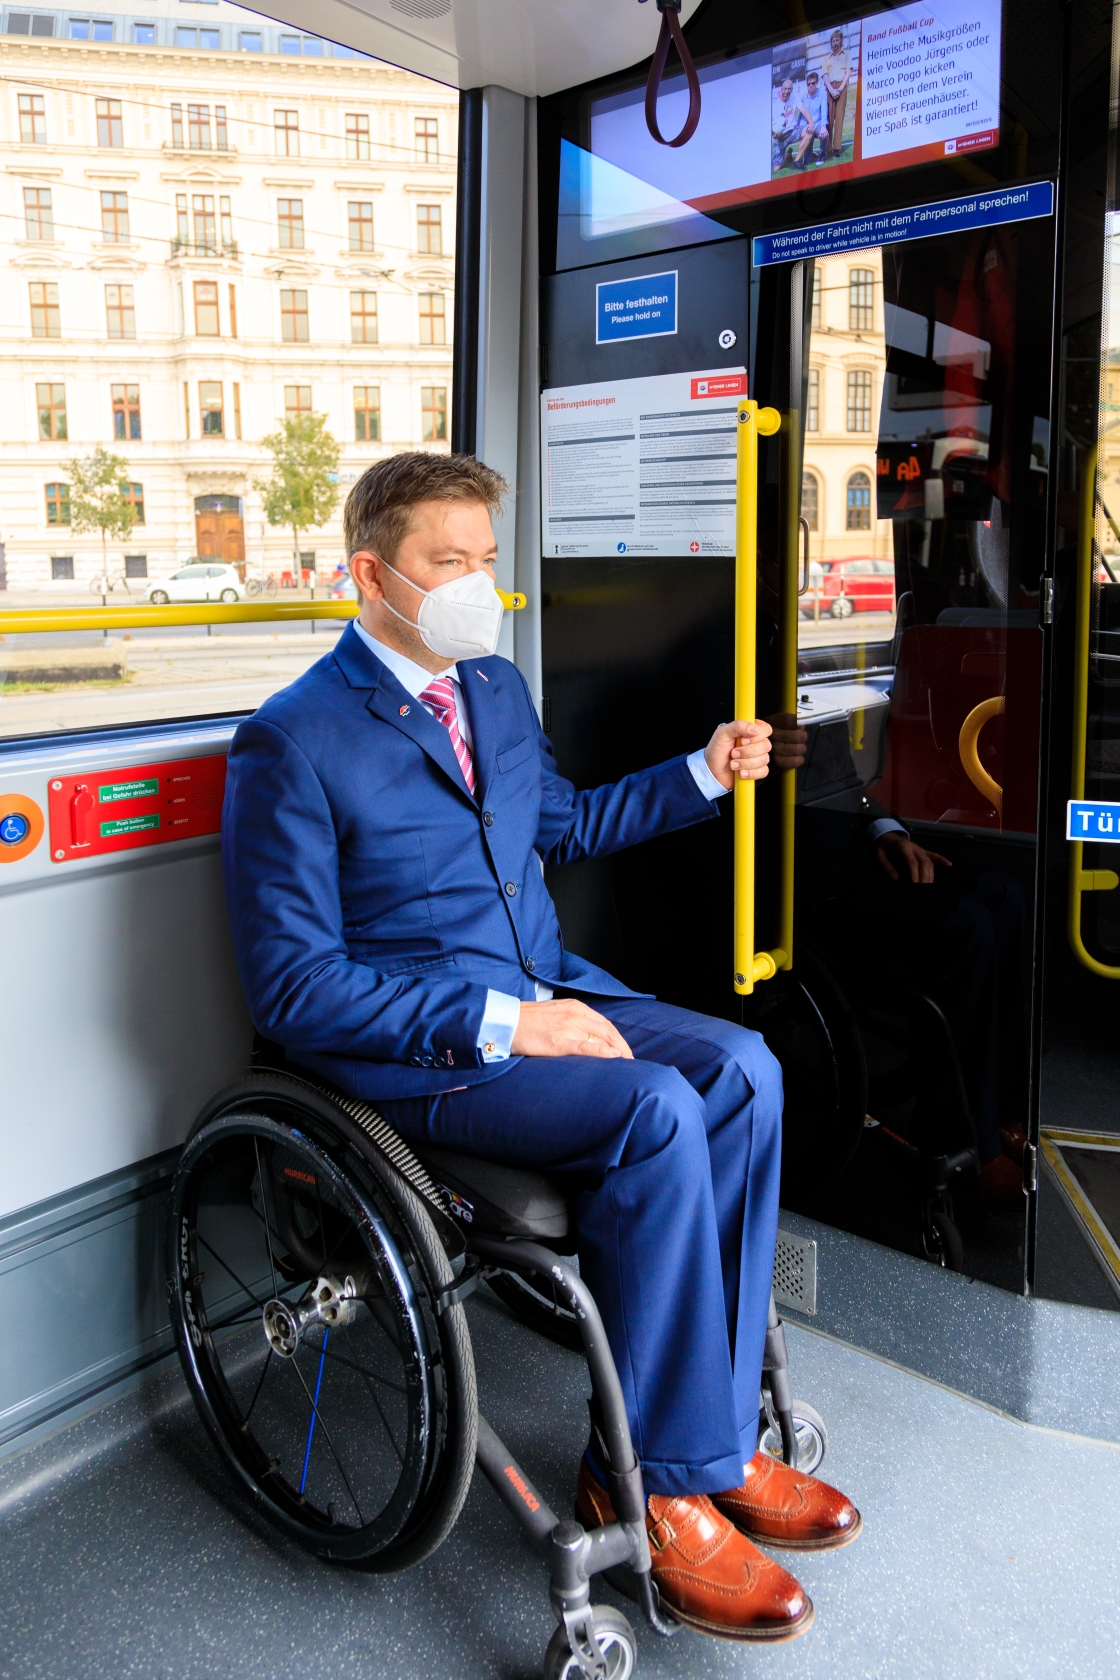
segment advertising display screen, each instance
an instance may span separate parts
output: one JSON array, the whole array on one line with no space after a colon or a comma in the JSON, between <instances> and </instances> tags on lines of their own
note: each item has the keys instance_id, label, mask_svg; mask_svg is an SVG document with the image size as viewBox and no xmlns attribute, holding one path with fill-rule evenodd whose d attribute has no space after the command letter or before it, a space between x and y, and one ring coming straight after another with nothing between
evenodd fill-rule
<instances>
[{"instance_id":1,"label":"advertising display screen","mask_svg":"<svg viewBox=\"0 0 1120 1680\"><path fill-rule=\"evenodd\" d=\"M701 67L703 110L698 130L688 144L676 150L655 144L646 128L641 87L590 102L591 156L662 194L666 204L706 214L811 184L896 170L951 155L996 147L999 141L1001 0L922 0ZM609 233L617 224L617 192L605 191L596 206L596 175L590 172L591 202L583 205L586 234ZM663 133L680 128L688 105L683 76L665 82L658 112Z\"/></svg>"}]
</instances>

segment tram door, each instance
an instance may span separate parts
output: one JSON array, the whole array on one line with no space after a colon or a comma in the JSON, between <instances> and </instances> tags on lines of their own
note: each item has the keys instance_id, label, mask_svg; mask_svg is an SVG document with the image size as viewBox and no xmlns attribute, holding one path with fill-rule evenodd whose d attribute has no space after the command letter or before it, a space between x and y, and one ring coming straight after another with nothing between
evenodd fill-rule
<instances>
[{"instance_id":1,"label":"tram door","mask_svg":"<svg viewBox=\"0 0 1120 1680\"><path fill-rule=\"evenodd\" d=\"M1025 1256L1024 1152L1029 1148L1029 1057L1042 664L1039 581L1044 568L1049 418L1049 320L1053 224L1041 220L840 253L805 265L799 288L776 276L768 280L775 310L791 292L792 368L802 387L787 394L793 434L783 470L799 473L796 718L773 711L781 755L801 760L797 771L795 965L781 986L755 1000L752 1015L784 1060L787 1088L786 1201L833 1223L1015 1289L1022 1286ZM758 378L780 387L790 373L761 365ZM774 621L794 604L771 588ZM779 530L774 566L795 535Z\"/></svg>"}]
</instances>

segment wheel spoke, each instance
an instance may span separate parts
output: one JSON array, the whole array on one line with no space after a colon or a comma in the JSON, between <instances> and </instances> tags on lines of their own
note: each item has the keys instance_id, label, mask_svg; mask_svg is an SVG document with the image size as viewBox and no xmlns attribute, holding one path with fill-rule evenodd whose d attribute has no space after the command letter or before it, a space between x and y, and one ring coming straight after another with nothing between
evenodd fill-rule
<instances>
[{"instance_id":1,"label":"wheel spoke","mask_svg":"<svg viewBox=\"0 0 1120 1680\"><path fill-rule=\"evenodd\" d=\"M326 1346L330 1331L324 1330L324 1334L317 1374L312 1416L309 1423L306 1446L299 1491L303 1495L306 1485L317 1413L316 1409L319 1399L326 1356Z\"/></svg>"},{"instance_id":2,"label":"wheel spoke","mask_svg":"<svg viewBox=\"0 0 1120 1680\"><path fill-rule=\"evenodd\" d=\"M273 1295L277 1293L276 1276L276 1268L272 1245L268 1214L268 1201L266 1193L264 1176L261 1164L258 1139L254 1133L254 1150L257 1167L257 1172L261 1190L262 1205L265 1211L264 1223L272 1280Z\"/></svg>"},{"instance_id":3,"label":"wheel spoke","mask_svg":"<svg viewBox=\"0 0 1120 1680\"><path fill-rule=\"evenodd\" d=\"M269 1346L266 1359L249 1407L242 1420L243 1427L247 1427L258 1398L273 1357L273 1349Z\"/></svg>"},{"instance_id":4,"label":"wheel spoke","mask_svg":"<svg viewBox=\"0 0 1120 1680\"><path fill-rule=\"evenodd\" d=\"M204 1246L221 1267L226 1270L244 1292L254 1303L259 1310L263 1311L265 1305L243 1281L234 1269L228 1263L196 1229L196 1241Z\"/></svg>"},{"instance_id":5,"label":"wheel spoke","mask_svg":"<svg viewBox=\"0 0 1120 1680\"><path fill-rule=\"evenodd\" d=\"M326 1343L325 1338L322 1350L329 1359L343 1365L365 1378L402 1395L407 1395L408 1391L406 1385L394 1383L390 1380L371 1371L340 1354L333 1349L326 1351Z\"/></svg>"},{"instance_id":6,"label":"wheel spoke","mask_svg":"<svg viewBox=\"0 0 1120 1680\"><path fill-rule=\"evenodd\" d=\"M328 1429L321 1415L294 1357L288 1362L295 1372L307 1398L314 1416L320 1423L341 1476L363 1526L365 1522L361 1509L345 1471Z\"/></svg>"}]
</instances>

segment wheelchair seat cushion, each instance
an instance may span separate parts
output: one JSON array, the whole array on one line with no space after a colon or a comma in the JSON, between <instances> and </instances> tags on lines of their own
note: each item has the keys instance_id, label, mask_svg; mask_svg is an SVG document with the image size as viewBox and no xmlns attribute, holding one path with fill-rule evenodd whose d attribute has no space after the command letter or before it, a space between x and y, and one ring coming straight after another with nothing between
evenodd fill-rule
<instances>
[{"instance_id":1,"label":"wheelchair seat cushion","mask_svg":"<svg viewBox=\"0 0 1120 1680\"><path fill-rule=\"evenodd\" d=\"M567 1235L569 1228L568 1200L560 1182L542 1174L440 1149L411 1146L433 1178L452 1194L452 1212L480 1233L529 1238L551 1243Z\"/></svg>"}]
</instances>

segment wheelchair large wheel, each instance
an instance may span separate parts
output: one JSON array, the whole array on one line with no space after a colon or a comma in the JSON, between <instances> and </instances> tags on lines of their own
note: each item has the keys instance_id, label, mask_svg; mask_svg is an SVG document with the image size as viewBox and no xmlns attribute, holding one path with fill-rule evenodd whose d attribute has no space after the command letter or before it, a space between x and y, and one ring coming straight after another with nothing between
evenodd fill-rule
<instances>
[{"instance_id":1,"label":"wheelchair large wheel","mask_svg":"<svg viewBox=\"0 0 1120 1680\"><path fill-rule=\"evenodd\" d=\"M437 1310L439 1294L455 1281L451 1265L422 1201L330 1098L281 1075L256 1075L213 1103L184 1150L172 1187L168 1251L170 1307L184 1369L199 1412L227 1465L268 1517L312 1552L373 1571L405 1568L429 1555L450 1532L465 1499L474 1463L477 1410L473 1357L461 1306Z\"/></svg>"},{"instance_id":2,"label":"wheelchair large wheel","mask_svg":"<svg viewBox=\"0 0 1120 1680\"><path fill-rule=\"evenodd\" d=\"M488 1278L489 1287L519 1321L555 1343L571 1350L582 1351L584 1345L578 1322L573 1312L561 1298L554 1285L539 1275L528 1277L512 1272L500 1272Z\"/></svg>"}]
</instances>

